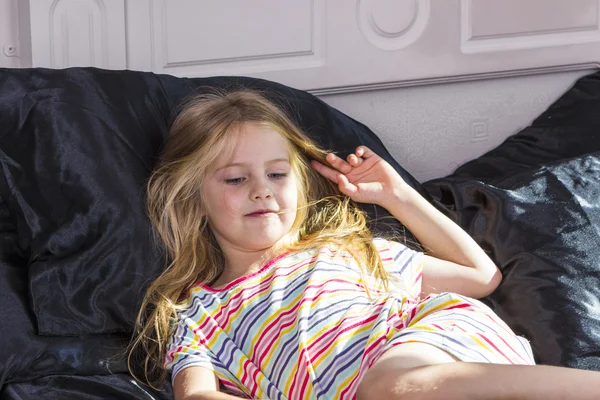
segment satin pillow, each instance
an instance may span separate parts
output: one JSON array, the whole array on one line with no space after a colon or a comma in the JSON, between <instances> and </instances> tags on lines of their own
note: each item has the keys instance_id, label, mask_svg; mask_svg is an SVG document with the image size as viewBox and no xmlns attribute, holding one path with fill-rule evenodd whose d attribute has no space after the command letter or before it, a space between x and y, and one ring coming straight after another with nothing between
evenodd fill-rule
<instances>
[{"instance_id":1,"label":"satin pillow","mask_svg":"<svg viewBox=\"0 0 600 400\"><path fill-rule=\"evenodd\" d=\"M450 176L423 184L450 217L463 226L490 255L502 271L504 279L499 288L485 300L514 330L531 341L538 363L596 370L600 370L600 116L600 72L581 79L531 125L488 153L460 167Z\"/></svg>"},{"instance_id":2,"label":"satin pillow","mask_svg":"<svg viewBox=\"0 0 600 400\"><path fill-rule=\"evenodd\" d=\"M418 190L422 190L416 181L393 160L379 139L367 128L305 92L262 80L232 77L201 79L186 79L133 71L108 71L91 68L74 68L65 70L31 69L0 69L0 196L5 199L16 225L20 250L28 256L30 298L38 332L45 335L74 335L125 332L130 331L144 288L165 266L163 252L154 240L145 210L145 184L167 131L175 107L190 94L218 88L249 87L264 91L284 108L320 143L344 155L360 144L366 144L382 155ZM370 213L379 217L385 213L370 207ZM383 221L382 231L389 227L389 221Z\"/></svg>"},{"instance_id":3,"label":"satin pillow","mask_svg":"<svg viewBox=\"0 0 600 400\"><path fill-rule=\"evenodd\" d=\"M502 144L484 155L462 165L451 175L457 177L474 178L487 183L497 182L518 172L536 168L544 164L600 150L600 71L581 78L543 113L533 121L531 125L520 132L510 137Z\"/></svg>"},{"instance_id":4,"label":"satin pillow","mask_svg":"<svg viewBox=\"0 0 600 400\"><path fill-rule=\"evenodd\" d=\"M49 375L66 374L105 374L127 371L124 359L118 356L128 339L125 335L92 335L76 337L55 337L37 335L34 316L29 307L27 260L19 249L15 227L5 204L0 199L0 305L0 393L0 397L5 398L7 389L3 385L12 382L22 382Z\"/></svg>"}]
</instances>

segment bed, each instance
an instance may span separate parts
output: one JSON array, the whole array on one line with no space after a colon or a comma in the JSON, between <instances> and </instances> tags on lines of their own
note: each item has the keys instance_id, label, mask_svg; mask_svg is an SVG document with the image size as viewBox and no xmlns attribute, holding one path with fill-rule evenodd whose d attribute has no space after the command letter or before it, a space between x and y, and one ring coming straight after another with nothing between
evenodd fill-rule
<instances>
[{"instance_id":1,"label":"bed","mask_svg":"<svg viewBox=\"0 0 600 400\"><path fill-rule=\"evenodd\" d=\"M392 2L360 1L350 7L340 2L296 2L288 27L308 36L309 50L303 50L304 38L293 43L299 48L244 58L221 49L200 58L177 47L186 33L173 30L175 22L190 12L162 0L135 2L86 2L44 1L31 8L33 68L0 69L0 345L0 399L172 399L168 382L159 392L139 384L129 375L123 353L145 285L164 267L164 253L154 239L144 207L144 186L177 107L188 95L216 88L251 88L264 91L320 144L344 155L363 143L377 151L416 189L475 238L502 270L504 281L493 294L484 299L516 332L531 341L537 363L600 370L600 76L598 59L600 8L597 0L551 1L553 7L542 7L540 1L438 1ZM400 224L390 224L381 208L365 206L375 233L405 232ZM466 91L447 87L445 102L428 104L447 82L473 82L472 93L480 93L472 102L460 102ZM388 19L384 4L415 13L403 30ZM392 96L391 87L423 100L397 108L406 98ZM524 101L499 89L510 78ZM497 121L504 121L507 133L501 137L493 131ZM346 32L332 31L329 26L345 22ZM97 40L96 46L82 46L73 40ZM518 21L506 11L521 5ZM388 127L404 122L403 136ZM362 54L356 63L350 62L353 51ZM88 66L70 67L69 58ZM102 43L107 23L114 27ZM494 98L487 108L475 103ZM128 40L112 47L122 33ZM366 100L361 103L349 101L356 95ZM552 21L543 12L563 17ZM407 123L407 117L417 115L417 122ZM459 22L446 18L449 13L458 16ZM160 17L168 9L171 20ZM532 123L527 113L536 112Z\"/></svg>"}]
</instances>

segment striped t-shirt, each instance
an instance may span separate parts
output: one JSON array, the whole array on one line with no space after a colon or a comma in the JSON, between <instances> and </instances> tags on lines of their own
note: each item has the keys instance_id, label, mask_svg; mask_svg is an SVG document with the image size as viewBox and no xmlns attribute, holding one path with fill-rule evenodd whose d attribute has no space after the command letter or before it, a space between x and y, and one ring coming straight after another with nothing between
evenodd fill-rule
<instances>
[{"instance_id":1,"label":"striped t-shirt","mask_svg":"<svg viewBox=\"0 0 600 400\"><path fill-rule=\"evenodd\" d=\"M198 283L192 288L171 339L166 358L166 368L172 372L172 380L185 367L200 366L213 370L227 392L245 397L276 399L353 399L360 379L384 351L403 342L418 341L435 345L466 361L521 363L533 363L527 341L517 337L484 305L456 295L438 299L436 303L420 301L421 283L421 253L409 249L401 244L380 239L374 239L385 268L396 279L390 282L390 292L378 291L367 275L361 274L357 262L346 252L339 252L326 246L317 250L283 254L270 261L258 271L233 281L222 288L214 289ZM449 339L440 340L445 334L441 311L451 308L453 317L469 308L475 308L467 318L484 321L483 338L467 332L464 339L452 339L459 342L448 347ZM462 334L459 323L453 321L452 331ZM495 347L487 346L484 339L493 343ZM467 325L466 332L474 323L469 320ZM370 298L365 289L365 284L370 288ZM429 323L431 316L438 320ZM480 345L489 348L481 351Z\"/></svg>"}]
</instances>

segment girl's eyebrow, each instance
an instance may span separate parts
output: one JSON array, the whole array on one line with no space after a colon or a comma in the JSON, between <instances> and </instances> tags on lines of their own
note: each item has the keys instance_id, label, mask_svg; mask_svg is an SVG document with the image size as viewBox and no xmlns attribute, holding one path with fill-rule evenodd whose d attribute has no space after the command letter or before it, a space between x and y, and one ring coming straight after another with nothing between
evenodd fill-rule
<instances>
[{"instance_id":1,"label":"girl's eyebrow","mask_svg":"<svg viewBox=\"0 0 600 400\"><path fill-rule=\"evenodd\" d=\"M289 159L287 158L277 158L275 159L269 160L265 162L265 165L274 164L272 163L281 162L285 162L289 164ZM223 169L236 166L241 167L243 167L247 165L247 163L233 163L220 167L215 171L219 171Z\"/></svg>"}]
</instances>

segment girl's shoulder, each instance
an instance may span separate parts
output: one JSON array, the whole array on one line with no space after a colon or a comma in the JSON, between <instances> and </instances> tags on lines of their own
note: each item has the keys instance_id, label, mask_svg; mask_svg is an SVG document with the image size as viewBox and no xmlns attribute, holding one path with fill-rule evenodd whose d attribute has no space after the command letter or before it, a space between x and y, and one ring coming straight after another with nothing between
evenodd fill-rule
<instances>
[{"instance_id":1,"label":"girl's shoulder","mask_svg":"<svg viewBox=\"0 0 600 400\"><path fill-rule=\"evenodd\" d=\"M391 264L396 264L400 262L404 263L404 262L416 260L420 260L424 253L418 250L415 250L405 244L392 240L381 238L375 238L373 242L378 252L382 262L384 265Z\"/></svg>"},{"instance_id":2,"label":"girl's shoulder","mask_svg":"<svg viewBox=\"0 0 600 400\"><path fill-rule=\"evenodd\" d=\"M406 249L414 251L408 246L398 241L384 238L380 237L373 238L373 243L378 251L403 251Z\"/></svg>"}]
</instances>

